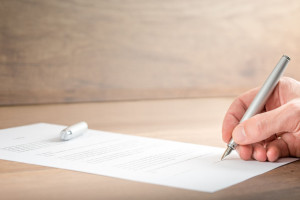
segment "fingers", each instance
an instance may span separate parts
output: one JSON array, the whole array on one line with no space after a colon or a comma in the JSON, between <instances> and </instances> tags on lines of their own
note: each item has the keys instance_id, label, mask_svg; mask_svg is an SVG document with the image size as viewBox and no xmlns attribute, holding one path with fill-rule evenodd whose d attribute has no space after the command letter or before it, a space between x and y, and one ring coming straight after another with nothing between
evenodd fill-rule
<instances>
[{"instance_id":1,"label":"fingers","mask_svg":"<svg viewBox=\"0 0 300 200\"><path fill-rule=\"evenodd\" d=\"M261 143L256 143L252 145L239 145L236 150L237 150L242 160L249 160L253 159L257 160L261 162L267 161L274 162L278 160L279 158L284 157L290 156L290 154L288 146L286 142L282 139L276 139L267 144L267 148Z\"/></svg>"},{"instance_id":2,"label":"fingers","mask_svg":"<svg viewBox=\"0 0 300 200\"><path fill-rule=\"evenodd\" d=\"M263 162L267 160L267 155L266 150L262 144L261 143L257 143L253 145L253 150L254 148L253 154L253 158L256 160Z\"/></svg>"},{"instance_id":3,"label":"fingers","mask_svg":"<svg viewBox=\"0 0 300 200\"><path fill-rule=\"evenodd\" d=\"M262 144L260 143L255 143L257 144L249 145L241 145L237 146L237 150L239 154L241 159L246 160L251 160L252 158L254 159L262 162L267 160L267 155L266 150Z\"/></svg>"},{"instance_id":4,"label":"fingers","mask_svg":"<svg viewBox=\"0 0 300 200\"><path fill-rule=\"evenodd\" d=\"M241 159L246 160L251 160L252 158L253 149L252 145L238 145L236 149Z\"/></svg>"},{"instance_id":5,"label":"fingers","mask_svg":"<svg viewBox=\"0 0 300 200\"><path fill-rule=\"evenodd\" d=\"M233 131L232 135L235 142L243 145L255 143L262 141L270 137L276 133L287 132L295 132L299 131L300 127L300 99L296 99L282 106L271 111L266 112L258 114L251 118L238 125Z\"/></svg>"},{"instance_id":6,"label":"fingers","mask_svg":"<svg viewBox=\"0 0 300 200\"><path fill-rule=\"evenodd\" d=\"M287 144L287 147L289 151L289 155L295 157L300 157L300 138L293 133L285 133L281 135L281 139Z\"/></svg>"},{"instance_id":7,"label":"fingers","mask_svg":"<svg viewBox=\"0 0 300 200\"><path fill-rule=\"evenodd\" d=\"M225 116L223 121L222 132L222 137L224 142L228 143L232 136L232 132L237 125L238 125L240 120L254 98L258 91L258 87L243 94L234 101L229 108Z\"/></svg>"},{"instance_id":8,"label":"fingers","mask_svg":"<svg viewBox=\"0 0 300 200\"><path fill-rule=\"evenodd\" d=\"M232 132L234 129L239 123L239 119L233 114L226 114L226 115L223 122L222 133L222 138L225 143L228 143L230 140L232 136Z\"/></svg>"},{"instance_id":9,"label":"fingers","mask_svg":"<svg viewBox=\"0 0 300 200\"><path fill-rule=\"evenodd\" d=\"M277 160L281 157L285 157L289 156L289 151L288 146L284 140L282 139L277 139L271 142L267 145L267 159L272 162L276 161Z\"/></svg>"}]
</instances>

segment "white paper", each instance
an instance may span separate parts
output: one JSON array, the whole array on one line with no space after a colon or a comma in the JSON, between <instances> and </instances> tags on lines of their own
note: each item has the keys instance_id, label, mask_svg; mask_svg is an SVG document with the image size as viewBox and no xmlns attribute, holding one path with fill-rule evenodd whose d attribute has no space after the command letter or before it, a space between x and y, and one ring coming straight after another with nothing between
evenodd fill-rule
<instances>
[{"instance_id":1,"label":"white paper","mask_svg":"<svg viewBox=\"0 0 300 200\"><path fill-rule=\"evenodd\" d=\"M274 163L270 162L244 161L239 159L238 155L234 152L224 160L220 162L220 159L225 149L221 148L191 144L171 141L134 136L93 130L88 130L83 136L67 141L60 141L59 137L59 133L65 126L42 123L32 125L0 130L0 159L53 167L90 173L130 180L161 185L192 190L207 192L214 192L225 188L293 161L297 159L291 158L284 158Z\"/></svg>"}]
</instances>

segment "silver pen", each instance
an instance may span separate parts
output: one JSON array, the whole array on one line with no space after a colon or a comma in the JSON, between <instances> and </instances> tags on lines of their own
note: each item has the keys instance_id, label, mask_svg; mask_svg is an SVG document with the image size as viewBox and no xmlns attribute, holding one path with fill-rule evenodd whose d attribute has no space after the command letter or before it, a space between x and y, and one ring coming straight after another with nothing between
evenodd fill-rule
<instances>
[{"instance_id":1,"label":"silver pen","mask_svg":"<svg viewBox=\"0 0 300 200\"><path fill-rule=\"evenodd\" d=\"M81 136L84 132L88 130L88 125L87 123L83 121L76 124L70 126L64 129L60 132L60 139L64 141L67 141L76 137Z\"/></svg>"},{"instance_id":2,"label":"silver pen","mask_svg":"<svg viewBox=\"0 0 300 200\"><path fill-rule=\"evenodd\" d=\"M272 93L285 69L290 59L288 56L284 55L282 57L269 76L259 91L250 105L240 121L240 123L248 119L262 111L269 97ZM230 141L227 145L227 148L224 153L221 159L222 160L227 156L235 149L237 145L233 140L232 137Z\"/></svg>"}]
</instances>

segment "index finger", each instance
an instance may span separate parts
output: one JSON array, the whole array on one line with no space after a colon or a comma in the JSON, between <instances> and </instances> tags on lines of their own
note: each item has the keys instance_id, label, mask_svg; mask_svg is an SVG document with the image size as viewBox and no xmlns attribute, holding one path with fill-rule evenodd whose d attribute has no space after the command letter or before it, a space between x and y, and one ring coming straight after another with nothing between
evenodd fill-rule
<instances>
[{"instance_id":1,"label":"index finger","mask_svg":"<svg viewBox=\"0 0 300 200\"><path fill-rule=\"evenodd\" d=\"M229 108L226 114L225 115L223 122L222 131L222 138L224 142L228 143L230 140L232 136L233 129L238 125L241 119L249 106L256 95L259 89L260 88L254 88L236 98Z\"/></svg>"}]
</instances>

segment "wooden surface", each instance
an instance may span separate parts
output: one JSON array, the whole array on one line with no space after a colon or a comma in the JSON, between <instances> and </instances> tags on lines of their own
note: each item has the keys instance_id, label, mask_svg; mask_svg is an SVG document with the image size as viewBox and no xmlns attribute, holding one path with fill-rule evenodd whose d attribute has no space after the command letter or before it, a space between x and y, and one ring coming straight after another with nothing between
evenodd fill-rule
<instances>
[{"instance_id":1,"label":"wooden surface","mask_svg":"<svg viewBox=\"0 0 300 200\"><path fill-rule=\"evenodd\" d=\"M201 98L203 99L162 100L123 102L92 103L22 106L14 106L0 107L0 129L5 128L39 122L44 122L68 125L86 119L91 129L110 131L155 138L159 138L212 146L225 147L225 145L221 140L221 127L224 114L231 102L232 98ZM273 199L299 199L300 193L300 161L276 169L223 190L211 194L130 181L90 174L7 161L0 160L0 197L5 200L14 199L88 199L131 199L152 199L156 200L163 199L235 199Z\"/></svg>"},{"instance_id":2,"label":"wooden surface","mask_svg":"<svg viewBox=\"0 0 300 200\"><path fill-rule=\"evenodd\" d=\"M300 0L268 0L264 1L256 0L249 1L245 0L182 0L118 0L114 1L96 0L0 0L0 105L40 103L117 100L132 99L151 99L185 97L229 96L238 94L242 91L260 85L270 72L283 53L289 55L292 59L286 74L300 80L299 56L300 52Z\"/></svg>"}]
</instances>

